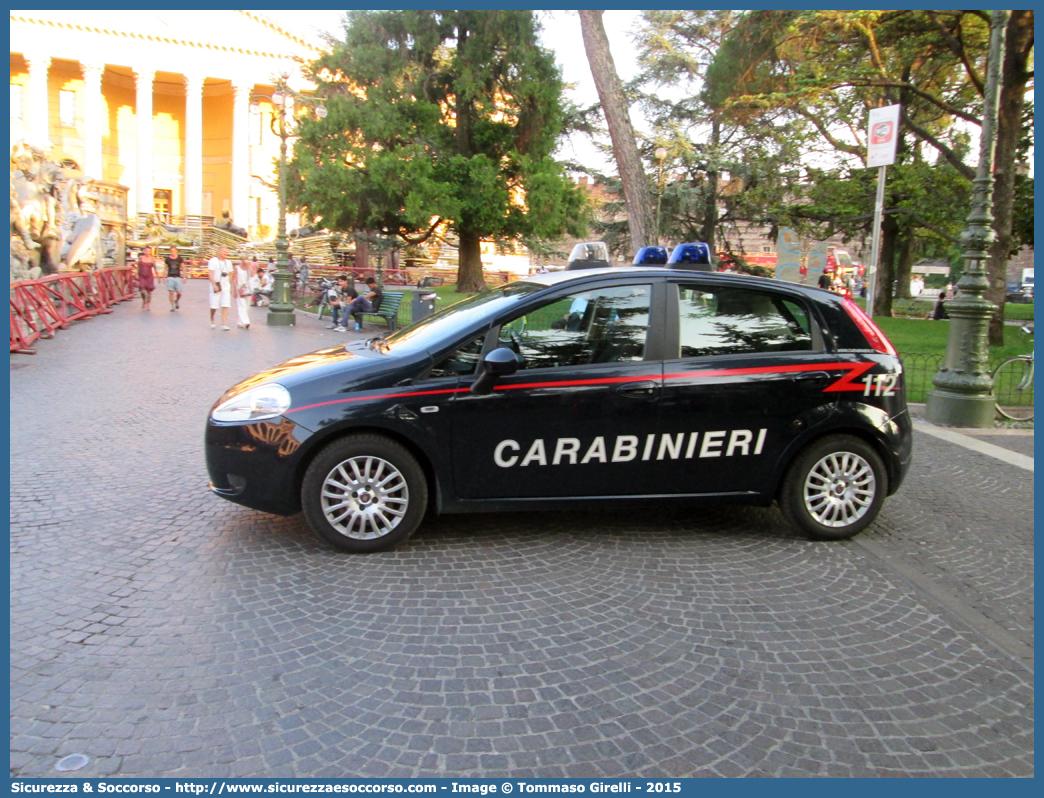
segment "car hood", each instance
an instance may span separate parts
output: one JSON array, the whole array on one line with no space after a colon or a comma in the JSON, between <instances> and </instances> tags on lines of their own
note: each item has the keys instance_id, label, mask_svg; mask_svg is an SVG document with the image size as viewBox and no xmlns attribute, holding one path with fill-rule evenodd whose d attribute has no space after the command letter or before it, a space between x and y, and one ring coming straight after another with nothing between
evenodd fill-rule
<instances>
[{"instance_id":1,"label":"car hood","mask_svg":"<svg viewBox=\"0 0 1044 798\"><path fill-rule=\"evenodd\" d=\"M218 404L259 385L267 383L278 383L294 394L305 390L309 393L342 393L379 387L393 374L399 379L410 378L413 374L431 362L427 353L412 353L408 356L372 350L361 340L300 355L245 379L232 387L218 400Z\"/></svg>"}]
</instances>

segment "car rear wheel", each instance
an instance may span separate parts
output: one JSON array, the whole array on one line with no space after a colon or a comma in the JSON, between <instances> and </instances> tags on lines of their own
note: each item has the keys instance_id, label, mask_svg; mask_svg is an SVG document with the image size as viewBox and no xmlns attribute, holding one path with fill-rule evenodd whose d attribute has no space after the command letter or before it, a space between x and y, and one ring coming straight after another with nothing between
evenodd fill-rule
<instances>
[{"instance_id":1,"label":"car rear wheel","mask_svg":"<svg viewBox=\"0 0 1044 798\"><path fill-rule=\"evenodd\" d=\"M787 520L815 540L841 540L853 537L873 522L882 507L887 491L887 476L882 460L872 446L859 438L847 435L832 435L814 442L800 452L789 467L780 491L779 504Z\"/></svg>"},{"instance_id":2,"label":"car rear wheel","mask_svg":"<svg viewBox=\"0 0 1044 798\"><path fill-rule=\"evenodd\" d=\"M400 444L377 435L354 435L334 441L321 451L307 469L302 485L302 508L310 527L324 539L336 547L349 552L362 553L386 549L406 540L421 523L427 504L427 484L423 471L415 458Z\"/></svg>"}]
</instances>

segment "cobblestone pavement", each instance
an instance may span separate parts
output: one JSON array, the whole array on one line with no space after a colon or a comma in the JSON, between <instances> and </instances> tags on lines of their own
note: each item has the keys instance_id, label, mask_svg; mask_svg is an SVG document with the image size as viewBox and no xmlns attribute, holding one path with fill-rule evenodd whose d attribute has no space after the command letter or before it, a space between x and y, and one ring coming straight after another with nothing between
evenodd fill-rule
<instances>
[{"instance_id":1,"label":"cobblestone pavement","mask_svg":"<svg viewBox=\"0 0 1044 798\"><path fill-rule=\"evenodd\" d=\"M293 329L265 327L262 311L250 331L209 329L203 285L191 283L181 312L143 312L130 302L39 344L39 355L11 357L11 774L54 777L58 758L79 751L92 759L76 776L1033 776L1033 670L1017 646L1032 646L1033 473L918 432L913 473L873 527L853 542L817 545L793 535L775 509L721 508L657 512L454 516L428 521L410 543L390 553L353 557L334 552L311 534L300 517L278 519L210 496L202 454L203 421L211 403L230 383L286 357L341 339L306 317ZM1004 647L990 629L1006 630L1018 645Z\"/></svg>"}]
</instances>

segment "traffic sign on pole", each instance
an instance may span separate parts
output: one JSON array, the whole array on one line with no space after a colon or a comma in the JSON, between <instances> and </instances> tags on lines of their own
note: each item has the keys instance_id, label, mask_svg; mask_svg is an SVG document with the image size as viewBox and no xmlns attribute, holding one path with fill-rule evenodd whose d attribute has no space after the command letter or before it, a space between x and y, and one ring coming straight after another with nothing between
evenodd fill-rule
<instances>
[{"instance_id":1,"label":"traffic sign on pole","mask_svg":"<svg viewBox=\"0 0 1044 798\"><path fill-rule=\"evenodd\" d=\"M900 105L896 104L870 110L868 126L867 149L867 167L878 167L878 180L875 205L870 262L866 271L867 293L867 312L872 318L876 288L876 280L880 247L880 239L887 166L894 164L899 130Z\"/></svg>"}]
</instances>

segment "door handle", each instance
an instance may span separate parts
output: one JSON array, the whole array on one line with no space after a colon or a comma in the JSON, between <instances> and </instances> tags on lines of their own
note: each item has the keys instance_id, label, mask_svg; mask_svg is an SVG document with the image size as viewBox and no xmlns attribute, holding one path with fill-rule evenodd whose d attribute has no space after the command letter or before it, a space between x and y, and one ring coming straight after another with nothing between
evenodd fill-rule
<instances>
[{"instance_id":1,"label":"door handle","mask_svg":"<svg viewBox=\"0 0 1044 798\"><path fill-rule=\"evenodd\" d=\"M812 386L817 386L825 384L830 378L826 372L820 371L814 372L802 372L797 374L792 377L793 381L808 384Z\"/></svg>"},{"instance_id":2,"label":"door handle","mask_svg":"<svg viewBox=\"0 0 1044 798\"><path fill-rule=\"evenodd\" d=\"M641 382L628 383L619 387L618 392L624 396L640 398L652 396L654 394L658 384L653 381L639 381Z\"/></svg>"}]
</instances>

